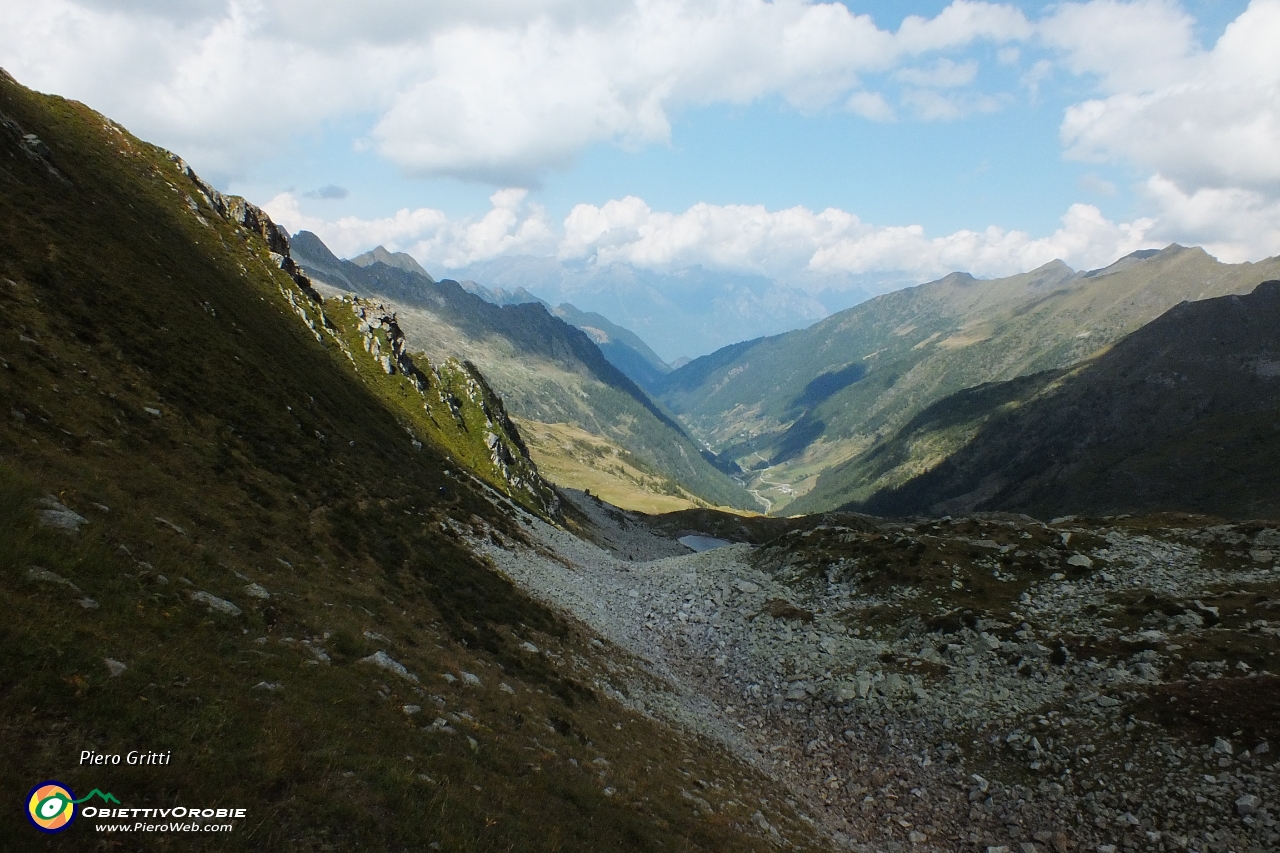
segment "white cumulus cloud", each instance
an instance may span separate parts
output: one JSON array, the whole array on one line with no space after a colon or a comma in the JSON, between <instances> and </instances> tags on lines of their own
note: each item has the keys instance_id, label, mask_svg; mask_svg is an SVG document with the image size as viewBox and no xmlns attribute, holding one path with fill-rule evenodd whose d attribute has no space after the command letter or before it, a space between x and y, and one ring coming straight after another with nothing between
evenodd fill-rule
<instances>
[{"instance_id":1,"label":"white cumulus cloud","mask_svg":"<svg viewBox=\"0 0 1280 853\"><path fill-rule=\"evenodd\" d=\"M502 190L491 196L492 208L480 218L453 220L437 209L402 210L392 217L370 220L349 217L331 221L305 216L293 194L280 194L266 206L267 212L292 231L304 229L317 233L337 254L351 256L379 244L414 255L427 269L445 272L506 255L532 255L600 265L624 263L648 270L673 271L699 266L715 270L765 276L815 291L866 273L904 274L921 282L960 269L981 276L1002 276L1031 269L1058 257L1076 268L1100 267L1136 249L1165 245L1153 236L1155 223L1150 218L1115 224L1090 205L1072 204L1055 233L1038 239L1020 231L993 227L930 237L920 225L876 226L835 207L816 212L800 207L771 211L762 206L697 204L680 213L652 210L642 199L630 196L600 205L578 204L557 227L542 208L527 201L523 190ZM1201 199L1184 203L1192 226L1197 204L1211 210L1213 202Z\"/></svg>"},{"instance_id":2,"label":"white cumulus cloud","mask_svg":"<svg viewBox=\"0 0 1280 853\"><path fill-rule=\"evenodd\" d=\"M804 111L847 104L854 113L883 120L892 114L881 95L864 91L860 79L929 53L961 48L981 39L998 43L1027 38L1034 28L1015 6L956 0L934 18L908 17L895 33L838 2L742 0L436 0L178 0L0 0L0 62L26 83L84 100L160 144L179 149L204 170L233 174L276 151L290 136L338 117L365 115L377 150L411 174L456 176L525 187L594 143L641 145L668 140L673 116L688 108L777 97ZM970 72L964 64L932 73L963 80Z\"/></svg>"},{"instance_id":3,"label":"white cumulus cloud","mask_svg":"<svg viewBox=\"0 0 1280 853\"><path fill-rule=\"evenodd\" d=\"M492 208L481 218L452 220L442 211L429 208L401 209L392 216L374 219L351 217L327 220L305 214L293 193L280 193L263 206L269 215L292 233L305 230L316 233L331 250L341 257L350 257L379 245L413 255L428 268L457 268L504 254L549 254L555 250L556 236L543 208L526 200L526 190L505 188L490 196Z\"/></svg>"},{"instance_id":4,"label":"white cumulus cloud","mask_svg":"<svg viewBox=\"0 0 1280 853\"><path fill-rule=\"evenodd\" d=\"M1157 233L1219 247L1225 259L1257 258L1280 251L1280 50L1280 0L1256 0L1228 27L1211 50L1202 50L1191 37L1191 19L1174 4L1152 0L1129 4L1105 2L1065 6L1044 25L1047 39L1065 50L1073 70L1098 75L1109 95L1074 105L1066 111L1060 130L1067 155L1078 159L1129 163L1152 172L1143 192L1160 222Z\"/></svg>"}]
</instances>

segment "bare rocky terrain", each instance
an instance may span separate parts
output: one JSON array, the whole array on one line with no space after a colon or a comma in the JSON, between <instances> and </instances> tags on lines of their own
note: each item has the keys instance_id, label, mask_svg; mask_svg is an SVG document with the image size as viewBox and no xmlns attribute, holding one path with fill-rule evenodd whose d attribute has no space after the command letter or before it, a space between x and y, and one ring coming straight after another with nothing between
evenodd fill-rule
<instances>
[{"instance_id":1,"label":"bare rocky terrain","mask_svg":"<svg viewBox=\"0 0 1280 853\"><path fill-rule=\"evenodd\" d=\"M755 525L749 542L692 554L646 517L622 512L578 493L567 495L596 544L526 515L527 546L477 536L473 545L521 587L570 614L641 661L666 687L621 668L596 686L634 707L714 737L792 789L799 808L840 846L853 850L1114 851L1118 850L1259 851L1280 848L1280 831L1273 816L1280 793L1273 743L1280 747L1280 678L1272 674L1280 641L1280 532L1268 524L1223 524L1194 516L1039 520L1010 514L896 522L845 513Z\"/></svg>"}]
</instances>

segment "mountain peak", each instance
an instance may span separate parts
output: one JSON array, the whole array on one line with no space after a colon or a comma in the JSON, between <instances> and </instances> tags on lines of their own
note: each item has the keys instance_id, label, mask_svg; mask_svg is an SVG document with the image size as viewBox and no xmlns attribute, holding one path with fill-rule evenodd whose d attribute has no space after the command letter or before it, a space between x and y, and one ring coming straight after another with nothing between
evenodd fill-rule
<instances>
[{"instance_id":1,"label":"mountain peak","mask_svg":"<svg viewBox=\"0 0 1280 853\"><path fill-rule=\"evenodd\" d=\"M290 239L291 249L295 250L314 259L330 264L338 264L339 260L315 233L303 230L296 233Z\"/></svg>"},{"instance_id":2,"label":"mountain peak","mask_svg":"<svg viewBox=\"0 0 1280 853\"><path fill-rule=\"evenodd\" d=\"M430 274L409 254L401 252L391 252L381 245L379 245L372 250L350 259L356 266L367 267L375 263L380 263L404 271L418 274L434 281Z\"/></svg>"}]
</instances>

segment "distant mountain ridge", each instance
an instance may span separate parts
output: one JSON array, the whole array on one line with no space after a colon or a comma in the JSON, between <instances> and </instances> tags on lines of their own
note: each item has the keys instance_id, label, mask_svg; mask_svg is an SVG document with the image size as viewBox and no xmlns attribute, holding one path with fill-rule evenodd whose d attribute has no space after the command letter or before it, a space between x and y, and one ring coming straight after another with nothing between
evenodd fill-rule
<instances>
[{"instance_id":1,"label":"distant mountain ridge","mask_svg":"<svg viewBox=\"0 0 1280 853\"><path fill-rule=\"evenodd\" d=\"M489 288L470 280L464 280L460 282L463 289L480 297L486 301L500 306L521 304L533 302L540 303L546 306L546 302L520 286L510 291L500 287Z\"/></svg>"},{"instance_id":2,"label":"distant mountain ridge","mask_svg":"<svg viewBox=\"0 0 1280 853\"><path fill-rule=\"evenodd\" d=\"M913 454L913 445L947 442L960 445L934 468L897 487L884 489L848 508L888 515L962 513L984 510L1019 511L1041 516L1189 511L1231 518L1271 518L1280 515L1280 336L1280 280L1260 283L1251 293L1182 303L1078 366L966 390L934 403L871 455L885 470Z\"/></svg>"},{"instance_id":3,"label":"distant mountain ridge","mask_svg":"<svg viewBox=\"0 0 1280 853\"><path fill-rule=\"evenodd\" d=\"M622 262L516 256L501 256L452 271L456 277L484 282L487 287L513 290L522 287L554 304L568 302L585 311L599 313L639 335L666 362L698 356L735 342L802 328L877 294L915 282L903 274L830 275L807 274L799 278L777 279L762 274L694 266L668 270L646 268Z\"/></svg>"},{"instance_id":4,"label":"distant mountain ridge","mask_svg":"<svg viewBox=\"0 0 1280 853\"><path fill-rule=\"evenodd\" d=\"M301 232L292 238L292 252L300 266L319 283L394 303L410 345L437 359L452 354L476 362L515 416L547 424L567 423L608 439L633 456L639 467L668 482L662 488L677 494L682 488L698 499L715 504L751 509L756 503L729 476L714 466L715 458L698 447L675 420L605 356L588 334L550 313L541 301L499 306L463 289L458 282L447 279L438 282L409 269L374 260L362 266L337 258L313 233Z\"/></svg>"},{"instance_id":5,"label":"distant mountain ridge","mask_svg":"<svg viewBox=\"0 0 1280 853\"><path fill-rule=\"evenodd\" d=\"M412 256L402 252L392 253L380 245L373 249L351 259L351 263L361 267L369 267L375 263L379 263L411 273L415 273L433 281L435 280L427 272Z\"/></svg>"},{"instance_id":6,"label":"distant mountain ridge","mask_svg":"<svg viewBox=\"0 0 1280 853\"><path fill-rule=\"evenodd\" d=\"M653 394L663 377L672 370L639 336L627 329L617 325L598 313L581 311L569 303L562 303L550 312L585 332L600 349L607 359L647 391Z\"/></svg>"},{"instance_id":7,"label":"distant mountain ridge","mask_svg":"<svg viewBox=\"0 0 1280 853\"><path fill-rule=\"evenodd\" d=\"M938 463L939 459L913 459L908 467L868 480L867 455L930 404L964 389L1075 364L1155 318L1178 302L1249 291L1258 280L1280 276L1280 258L1252 264L1223 265L1200 250L1173 245L1157 252L1135 253L1102 270L1075 272L1059 260L1020 275L985 282L957 272L934 282L879 296L801 330L737 344L687 364L663 378L658 395L692 432L721 456L755 472L751 487L782 512L811 512L831 509L901 482Z\"/></svg>"},{"instance_id":8,"label":"distant mountain ridge","mask_svg":"<svg viewBox=\"0 0 1280 853\"><path fill-rule=\"evenodd\" d=\"M488 287L471 280L464 280L458 283L466 291L494 305L507 306L535 303L543 305L550 313L583 330L596 344L611 363L647 391L651 392L657 380L671 370L638 335L612 322L602 315L592 312L585 312L566 302L556 307L520 286L510 290L500 286ZM436 282L408 253L392 253L380 245L351 259L349 263L367 269L377 262ZM325 248L321 252L315 243L320 239L309 232L303 232L302 241L319 263L325 264L329 274L351 286L356 286L341 270L341 262ZM385 279L378 287L389 286Z\"/></svg>"}]
</instances>

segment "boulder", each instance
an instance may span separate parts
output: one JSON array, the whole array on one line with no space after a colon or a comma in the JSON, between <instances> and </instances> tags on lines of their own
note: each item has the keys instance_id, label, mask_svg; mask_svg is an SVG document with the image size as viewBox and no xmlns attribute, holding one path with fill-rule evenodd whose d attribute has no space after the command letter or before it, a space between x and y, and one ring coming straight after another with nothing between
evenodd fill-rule
<instances>
[{"instance_id":1,"label":"boulder","mask_svg":"<svg viewBox=\"0 0 1280 853\"><path fill-rule=\"evenodd\" d=\"M239 607L228 601L204 591L197 591L190 594L191 600L208 605L210 611L216 611L231 616L239 616L242 612Z\"/></svg>"},{"instance_id":2,"label":"boulder","mask_svg":"<svg viewBox=\"0 0 1280 853\"><path fill-rule=\"evenodd\" d=\"M418 677L409 671L400 663L391 658L385 651L379 650L373 654L358 661L360 663L374 666L385 670L408 680L415 682L419 681Z\"/></svg>"}]
</instances>

